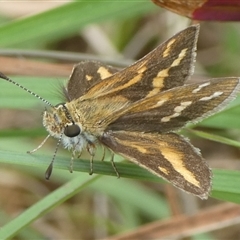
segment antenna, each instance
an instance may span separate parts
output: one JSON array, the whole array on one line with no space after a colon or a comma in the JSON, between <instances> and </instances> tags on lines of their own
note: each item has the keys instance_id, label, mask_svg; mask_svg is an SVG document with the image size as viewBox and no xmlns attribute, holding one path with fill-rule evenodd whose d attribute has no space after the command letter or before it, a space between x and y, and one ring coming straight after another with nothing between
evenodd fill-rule
<instances>
[{"instance_id":1,"label":"antenna","mask_svg":"<svg viewBox=\"0 0 240 240\"><path fill-rule=\"evenodd\" d=\"M59 146L61 142L63 134L61 134L60 138L58 140L56 148L50 164L47 169L45 173L45 177L48 181L52 173L53 168L53 164L55 160Z\"/></svg>"},{"instance_id":2,"label":"antenna","mask_svg":"<svg viewBox=\"0 0 240 240\"><path fill-rule=\"evenodd\" d=\"M52 104L43 98L41 97L37 94L31 91L18 83L12 80L6 76L2 73L0 71L0 78L1 78L11 83L12 83L22 89L35 97L36 97L42 101L46 104L52 107L55 107Z\"/></svg>"}]
</instances>

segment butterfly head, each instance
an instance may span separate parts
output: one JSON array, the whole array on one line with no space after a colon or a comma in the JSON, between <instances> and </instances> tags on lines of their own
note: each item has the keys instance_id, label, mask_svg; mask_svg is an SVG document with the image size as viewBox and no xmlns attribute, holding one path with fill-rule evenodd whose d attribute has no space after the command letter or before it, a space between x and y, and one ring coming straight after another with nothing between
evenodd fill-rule
<instances>
[{"instance_id":1,"label":"butterfly head","mask_svg":"<svg viewBox=\"0 0 240 240\"><path fill-rule=\"evenodd\" d=\"M44 126L51 136L58 139L63 137L72 138L79 136L81 133L81 126L75 122L70 114L66 105L61 103L57 105L49 110L45 110L44 114L43 115L43 124Z\"/></svg>"}]
</instances>

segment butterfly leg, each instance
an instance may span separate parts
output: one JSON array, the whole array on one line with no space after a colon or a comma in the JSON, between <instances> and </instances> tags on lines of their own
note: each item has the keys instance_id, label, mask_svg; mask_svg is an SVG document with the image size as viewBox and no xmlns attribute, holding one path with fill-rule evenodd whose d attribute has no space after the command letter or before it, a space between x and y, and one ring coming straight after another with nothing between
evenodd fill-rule
<instances>
[{"instance_id":1,"label":"butterfly leg","mask_svg":"<svg viewBox=\"0 0 240 240\"><path fill-rule=\"evenodd\" d=\"M75 153L73 151L72 154L70 162L70 170L69 168L71 174L73 171L73 166L75 157Z\"/></svg>"},{"instance_id":2,"label":"butterfly leg","mask_svg":"<svg viewBox=\"0 0 240 240\"><path fill-rule=\"evenodd\" d=\"M103 148L103 154L101 160L102 161L104 161L105 157L106 150L104 146L102 146Z\"/></svg>"},{"instance_id":3,"label":"butterfly leg","mask_svg":"<svg viewBox=\"0 0 240 240\"><path fill-rule=\"evenodd\" d=\"M110 159L113 168L117 176L117 178L120 178L120 175L118 171L114 162L114 152L111 152L111 161Z\"/></svg>"},{"instance_id":4,"label":"butterfly leg","mask_svg":"<svg viewBox=\"0 0 240 240\"><path fill-rule=\"evenodd\" d=\"M74 149L72 152L70 163L70 171L72 174L73 170L73 166L76 153L76 152ZM82 153L82 150L79 154L78 152L77 158L81 158L80 157ZM77 148L76 147L77 143L76 143L73 149Z\"/></svg>"},{"instance_id":5,"label":"butterfly leg","mask_svg":"<svg viewBox=\"0 0 240 240\"><path fill-rule=\"evenodd\" d=\"M87 150L91 157L90 160L90 170L89 174L92 175L93 173L93 161L95 154L95 145L91 143L88 143L87 148Z\"/></svg>"},{"instance_id":6,"label":"butterfly leg","mask_svg":"<svg viewBox=\"0 0 240 240\"><path fill-rule=\"evenodd\" d=\"M27 153L31 154L37 151L38 150L43 146L50 136L50 133L40 144L39 146L38 146L34 149L30 151L27 151Z\"/></svg>"},{"instance_id":7,"label":"butterfly leg","mask_svg":"<svg viewBox=\"0 0 240 240\"><path fill-rule=\"evenodd\" d=\"M78 155L77 158L80 158L82 154L82 150Z\"/></svg>"}]
</instances>

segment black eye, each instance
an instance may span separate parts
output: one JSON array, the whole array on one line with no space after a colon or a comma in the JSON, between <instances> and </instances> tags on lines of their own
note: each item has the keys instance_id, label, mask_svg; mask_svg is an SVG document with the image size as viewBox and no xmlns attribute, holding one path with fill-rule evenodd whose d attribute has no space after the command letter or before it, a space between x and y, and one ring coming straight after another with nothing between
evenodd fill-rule
<instances>
[{"instance_id":1,"label":"black eye","mask_svg":"<svg viewBox=\"0 0 240 240\"><path fill-rule=\"evenodd\" d=\"M81 131L79 126L75 124L71 124L73 125L66 126L64 130L64 134L68 137L74 137L80 134Z\"/></svg>"}]
</instances>

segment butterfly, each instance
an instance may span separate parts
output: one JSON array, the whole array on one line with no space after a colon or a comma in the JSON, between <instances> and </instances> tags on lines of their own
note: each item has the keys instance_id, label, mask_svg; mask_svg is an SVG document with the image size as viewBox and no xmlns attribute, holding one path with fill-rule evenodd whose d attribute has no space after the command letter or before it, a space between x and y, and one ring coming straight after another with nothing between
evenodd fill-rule
<instances>
[{"instance_id":1,"label":"butterfly","mask_svg":"<svg viewBox=\"0 0 240 240\"><path fill-rule=\"evenodd\" d=\"M185 84L186 80L192 75L196 53L196 45L200 26L196 25L187 28L166 41L144 57L130 66L120 70L98 62L90 61L82 61L74 67L67 85L64 89L65 102L54 106L46 100L28 90L1 73L0 77L17 85L43 101L51 107L43 112L43 124L50 136L58 139L58 145L62 144L66 148L72 151L72 158L80 155L83 149L87 149L91 157L91 166L90 173L94 172L92 165L97 145L101 145L115 153L119 154L134 163L163 178L171 183L176 187L206 200L210 193L212 173L206 162L202 157L199 150L192 146L188 139L187 139L176 132L190 122L194 123L219 111L235 98L240 88L238 77L213 79L200 83ZM50 178L57 147L53 159L46 173L46 178Z\"/></svg>"}]
</instances>

